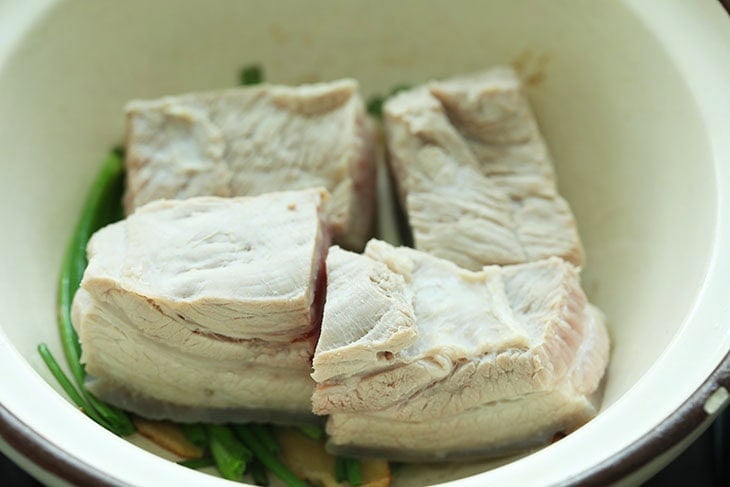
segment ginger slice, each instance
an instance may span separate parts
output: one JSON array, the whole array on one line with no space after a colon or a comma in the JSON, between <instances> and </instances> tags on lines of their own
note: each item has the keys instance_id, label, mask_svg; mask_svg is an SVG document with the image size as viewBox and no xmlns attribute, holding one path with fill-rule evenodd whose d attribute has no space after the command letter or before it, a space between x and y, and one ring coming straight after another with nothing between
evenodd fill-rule
<instances>
[{"instance_id":1,"label":"ginger slice","mask_svg":"<svg viewBox=\"0 0 730 487\"><path fill-rule=\"evenodd\" d=\"M350 485L345 482L341 483L336 481L335 474L335 457L326 452L324 442L311 439L305 436L294 428L275 428L275 434L281 449L280 459L298 476L305 479L315 485L325 487L344 487ZM384 460L376 460L368 459L360 462L363 483L361 487L390 487L392 479L388 463Z\"/></svg>"},{"instance_id":2,"label":"ginger slice","mask_svg":"<svg viewBox=\"0 0 730 487\"><path fill-rule=\"evenodd\" d=\"M193 444L187 439L179 425L166 421L156 421L134 416L132 420L139 433L163 448L183 458L187 459L202 458L204 451Z\"/></svg>"}]
</instances>

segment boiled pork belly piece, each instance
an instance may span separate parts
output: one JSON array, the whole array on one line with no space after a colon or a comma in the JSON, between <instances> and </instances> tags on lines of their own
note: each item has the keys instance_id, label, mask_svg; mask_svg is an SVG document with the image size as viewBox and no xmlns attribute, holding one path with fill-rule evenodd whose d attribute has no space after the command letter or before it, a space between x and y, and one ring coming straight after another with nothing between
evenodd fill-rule
<instances>
[{"instance_id":1,"label":"boiled pork belly piece","mask_svg":"<svg viewBox=\"0 0 730 487\"><path fill-rule=\"evenodd\" d=\"M371 240L362 256L333 247L327 257L328 289L320 339L313 360L313 377L318 383L312 400L315 413L328 416L329 448L335 453L383 456L393 460L412 461L501 455L548 442L557 432L571 432L597 413L599 386L608 362L609 341L602 313L586 301L575 266L557 257L513 266L488 266L479 271L470 271L423 252Z\"/></svg>"},{"instance_id":2,"label":"boiled pork belly piece","mask_svg":"<svg viewBox=\"0 0 730 487\"><path fill-rule=\"evenodd\" d=\"M176 199L207 195L230 196L256 195L274 191L324 187L333 195L325 205L325 212L336 241L348 247L361 249L371 232L375 200L375 155L372 133L355 80L345 80L294 87L267 85L166 97L155 100L130 102L127 106L127 136L126 149L127 186L125 205L127 213L150 201L163 198Z\"/></svg>"},{"instance_id":3,"label":"boiled pork belly piece","mask_svg":"<svg viewBox=\"0 0 730 487\"><path fill-rule=\"evenodd\" d=\"M476 75L431 83L399 94L388 101L384 108L389 164L397 186L401 205L408 218L415 247L471 270L479 270L483 265L524 263L554 256L561 257L577 266L582 264L583 254L574 218L567 203L557 192L554 172L548 151L517 75L511 68L501 67Z\"/></svg>"},{"instance_id":4,"label":"boiled pork belly piece","mask_svg":"<svg viewBox=\"0 0 730 487\"><path fill-rule=\"evenodd\" d=\"M149 418L185 421L317 421L311 413L311 359L319 330L325 285L324 261L329 241L321 208L328 195L322 188L235 198L200 197L183 200L159 200L141 207L124 221L105 227L94 235L88 247L89 264L73 304L73 322L83 347L82 359L91 378L87 387L102 399Z\"/></svg>"},{"instance_id":5,"label":"boiled pork belly piece","mask_svg":"<svg viewBox=\"0 0 730 487\"><path fill-rule=\"evenodd\" d=\"M313 378L319 382L324 383L335 377L351 376L372 371L375 364L381 363L383 367L389 367L393 354L402 350L414 343L418 334L413 313L412 298L406 293L405 282L402 276L393 272L384 264L363 255L350 252L333 245L327 256L328 294L331 299L326 303L325 314L329 326L322 328L313 362L314 367ZM314 402L316 412L324 413L318 405L320 394L318 389Z\"/></svg>"}]
</instances>

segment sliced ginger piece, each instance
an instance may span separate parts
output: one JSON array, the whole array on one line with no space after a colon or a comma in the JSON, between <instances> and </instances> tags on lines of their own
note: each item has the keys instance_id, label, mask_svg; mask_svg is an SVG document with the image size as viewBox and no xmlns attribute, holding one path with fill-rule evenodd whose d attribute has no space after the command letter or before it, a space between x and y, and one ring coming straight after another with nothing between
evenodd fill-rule
<instances>
[{"instance_id":1,"label":"sliced ginger piece","mask_svg":"<svg viewBox=\"0 0 730 487\"><path fill-rule=\"evenodd\" d=\"M310 439L295 429L291 428L275 428L275 434L281 449L280 460L298 476L305 479L315 485L325 487L345 487L350 485L346 482L340 483L335 480L335 457L326 452L324 442ZM387 462L383 460L362 460L360 464L363 483L361 487L389 487L391 483L391 476L389 467Z\"/></svg>"},{"instance_id":2,"label":"sliced ginger piece","mask_svg":"<svg viewBox=\"0 0 730 487\"><path fill-rule=\"evenodd\" d=\"M134 416L132 420L138 432L158 445L175 454L185 459L189 459L202 458L204 451L188 440L179 426L173 423L166 421L156 421Z\"/></svg>"},{"instance_id":3,"label":"sliced ginger piece","mask_svg":"<svg viewBox=\"0 0 730 487\"><path fill-rule=\"evenodd\" d=\"M346 485L337 482L335 478L335 459L325 451L323 441L312 440L293 428L275 428L275 435L281 449L280 457L283 463L289 467L297 476L305 479L315 485L326 487L338 487Z\"/></svg>"},{"instance_id":4,"label":"sliced ginger piece","mask_svg":"<svg viewBox=\"0 0 730 487\"><path fill-rule=\"evenodd\" d=\"M388 461L382 460L368 459L370 460L363 460L360 462L363 481L362 487L390 487L392 479Z\"/></svg>"}]
</instances>

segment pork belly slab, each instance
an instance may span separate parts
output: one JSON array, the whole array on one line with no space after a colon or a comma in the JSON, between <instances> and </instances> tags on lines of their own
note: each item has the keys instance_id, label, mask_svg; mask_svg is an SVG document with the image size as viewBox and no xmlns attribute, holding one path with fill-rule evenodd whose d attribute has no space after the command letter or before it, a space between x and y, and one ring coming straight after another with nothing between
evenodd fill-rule
<instances>
[{"instance_id":1,"label":"pork belly slab","mask_svg":"<svg viewBox=\"0 0 730 487\"><path fill-rule=\"evenodd\" d=\"M321 209L328 195L322 188L234 198L201 197L184 200L159 200L141 207L124 221L105 227L94 235L88 247L89 264L73 303L73 321L83 347L82 359L90 376L89 389L104 400L147 417L184 421L317 420L311 413L311 359L319 327L325 282L324 261L329 241Z\"/></svg>"},{"instance_id":2,"label":"pork belly slab","mask_svg":"<svg viewBox=\"0 0 730 487\"><path fill-rule=\"evenodd\" d=\"M381 455L394 460L437 460L455 457L500 455L547 442L557 432L570 432L597 414L596 394L608 362L609 342L602 313L588 303L580 285L576 267L557 257L511 266L488 266L478 271L465 270L446 260L419 251L371 240L362 256L333 246L327 258L328 289L320 339L313 360L313 377L318 383L312 399L315 413L330 416L327 425L330 449L336 453Z\"/></svg>"},{"instance_id":3,"label":"pork belly slab","mask_svg":"<svg viewBox=\"0 0 730 487\"><path fill-rule=\"evenodd\" d=\"M336 241L346 247L361 249L371 233L375 199L375 156L372 133L355 80L345 80L295 87L267 85L166 97L155 100L130 102L127 106L127 189L124 205L128 213L143 204L160 198L177 199L206 195L229 196L256 195L274 191L324 187L332 194L324 209Z\"/></svg>"},{"instance_id":4,"label":"pork belly slab","mask_svg":"<svg viewBox=\"0 0 730 487\"><path fill-rule=\"evenodd\" d=\"M471 270L479 270L484 265L525 263L556 255L576 265L582 265L583 254L572 213L566 201L557 194L555 177L549 154L518 77L511 68L499 67L479 74L431 83L399 94L386 102L384 109L390 169L397 186L401 205L407 215L415 247Z\"/></svg>"}]
</instances>

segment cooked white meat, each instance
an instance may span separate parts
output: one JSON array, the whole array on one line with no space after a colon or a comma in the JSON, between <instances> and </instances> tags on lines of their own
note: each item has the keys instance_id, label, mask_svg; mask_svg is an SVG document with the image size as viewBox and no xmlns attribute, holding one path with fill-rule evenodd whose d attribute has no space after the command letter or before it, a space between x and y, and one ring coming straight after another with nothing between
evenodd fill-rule
<instances>
[{"instance_id":1,"label":"cooked white meat","mask_svg":"<svg viewBox=\"0 0 730 487\"><path fill-rule=\"evenodd\" d=\"M167 97L156 100L130 102L127 106L127 188L125 206L128 213L143 204L160 198L176 199L207 195L230 196L256 195L274 191L324 187L333 195L324 208L336 241L351 248L361 249L371 232L375 198L375 157L371 130L354 80L346 80L295 87L265 85Z\"/></svg>"},{"instance_id":2,"label":"cooked white meat","mask_svg":"<svg viewBox=\"0 0 730 487\"><path fill-rule=\"evenodd\" d=\"M431 83L400 94L390 99L384 106L390 168L398 188L401 205L407 215L416 248L449 260L467 269L478 270L484 265L525 263L557 255L579 266L582 262L583 255L573 216L567 202L558 195L554 173L548 152L518 77L511 68L501 67L477 75Z\"/></svg>"},{"instance_id":3,"label":"cooked white meat","mask_svg":"<svg viewBox=\"0 0 730 487\"><path fill-rule=\"evenodd\" d=\"M327 196L322 188L236 198L201 197L184 200L158 200L142 207L124 221L103 228L93 236L88 248L89 264L73 304L73 322L80 337L86 369L93 377L88 387L103 399L147 417L194 421L240 421L250 419L311 419L311 359L320 323L325 282L324 259L329 243L321 207Z\"/></svg>"},{"instance_id":4,"label":"cooked white meat","mask_svg":"<svg viewBox=\"0 0 730 487\"><path fill-rule=\"evenodd\" d=\"M329 416L330 448L337 453L382 455L399 460L442 459L467 455L497 455L548 441L555 433L572 431L596 414L595 396L608 361L609 343L602 313L587 303L575 266L557 257L513 266L488 266L479 271L470 271L423 252L371 240L362 256L333 248L327 258L328 288L321 335L313 361L317 387L312 399L315 413Z\"/></svg>"},{"instance_id":5,"label":"cooked white meat","mask_svg":"<svg viewBox=\"0 0 730 487\"><path fill-rule=\"evenodd\" d=\"M330 248L327 258L327 294L334 298L326 304L322 320L337 325L322 328L313 362L314 368L313 379L324 382L336 377L372 371L376 362L388 367L390 355L411 345L417 339L417 334L411 300L405 291L405 282L402 276L394 273L384 264L363 255L350 252L335 246Z\"/></svg>"}]
</instances>

